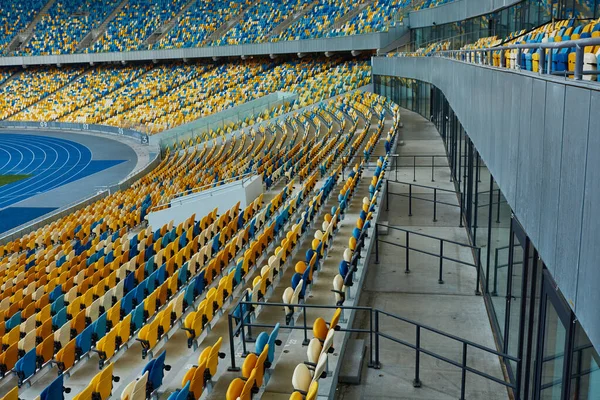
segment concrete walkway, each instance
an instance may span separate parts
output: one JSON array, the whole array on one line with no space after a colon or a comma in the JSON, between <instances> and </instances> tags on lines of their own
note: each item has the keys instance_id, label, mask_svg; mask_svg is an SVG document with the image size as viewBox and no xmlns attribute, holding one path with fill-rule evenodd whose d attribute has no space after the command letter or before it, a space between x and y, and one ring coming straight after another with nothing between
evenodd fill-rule
<instances>
[{"instance_id":1,"label":"concrete walkway","mask_svg":"<svg viewBox=\"0 0 600 400\"><path fill-rule=\"evenodd\" d=\"M475 295L476 268L448 261L444 262L443 276L444 284L438 284L439 258L411 251L409 265L411 273L405 274L405 249L390 244L379 244L379 263L375 264L375 255L371 256L367 278L362 290L360 304L386 311L491 348L496 348L483 297ZM420 377L423 387L413 388L415 372L415 350L380 338L380 355L381 369L366 368L367 356L360 385L338 385L337 399L460 399L461 369L423 353L420 359ZM437 223L432 220L432 203L413 199L412 217L408 216L408 199L397 196L390 196L389 212L383 211L379 222L387 221L390 226L403 228L467 244L469 243L466 229L459 227L459 207L438 206ZM400 155L445 155L443 143L434 125L417 114L403 109L402 118L404 125L400 137L406 144L396 149ZM465 399L508 399L507 390L501 385L467 372ZM459 363L462 361L462 345L458 342L423 330L421 334L421 347ZM468 366L503 380L503 371L498 357L469 346L467 361ZM435 182L431 182L431 168L425 167L417 168L415 183L454 190L446 160L439 158L435 161L447 166L435 169ZM416 328L412 325L382 315L380 322L380 331L414 344ZM444 249L445 256L473 263L473 256L470 249L448 244ZM438 254L439 242L411 235L410 246ZM390 230L381 240L404 245L404 232ZM398 168L398 181L413 182L412 160L409 167ZM408 186L390 183L390 191L397 193L408 193ZM369 329L368 314L364 319L355 321L354 328ZM431 190L413 188L413 193L423 197L431 196ZM456 194L446 194L443 201L458 205ZM393 180L397 176L393 167L386 177ZM409 164L404 159L402 165Z\"/></svg>"}]
</instances>

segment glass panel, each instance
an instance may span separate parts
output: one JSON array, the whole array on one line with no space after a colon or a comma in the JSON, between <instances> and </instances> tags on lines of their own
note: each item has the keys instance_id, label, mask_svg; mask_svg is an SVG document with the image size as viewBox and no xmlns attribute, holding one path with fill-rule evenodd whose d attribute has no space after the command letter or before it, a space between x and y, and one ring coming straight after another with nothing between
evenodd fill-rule
<instances>
[{"instance_id":1,"label":"glass panel","mask_svg":"<svg viewBox=\"0 0 600 400\"><path fill-rule=\"evenodd\" d=\"M490 278L489 288L497 322L501 332L501 337L504 337L507 286L510 227L511 210L495 181L493 183L492 206L492 224L490 228L490 268Z\"/></svg>"},{"instance_id":2,"label":"glass panel","mask_svg":"<svg viewBox=\"0 0 600 400\"><path fill-rule=\"evenodd\" d=\"M507 352L509 355L518 356L519 335L521 320L521 308L523 300L522 296L523 284L523 275L525 270L524 250L517 235L513 233L513 247L512 251L513 255L512 262L511 287L510 312L508 324L509 330L508 329ZM513 374L516 373L516 362L510 361Z\"/></svg>"},{"instance_id":3,"label":"glass panel","mask_svg":"<svg viewBox=\"0 0 600 400\"><path fill-rule=\"evenodd\" d=\"M546 302L546 314L544 336L544 346L542 356L541 387L540 400L560 400L563 384L562 380L563 374L565 344L567 332L565 327L559 317L551 301L547 297Z\"/></svg>"},{"instance_id":4,"label":"glass panel","mask_svg":"<svg viewBox=\"0 0 600 400\"><path fill-rule=\"evenodd\" d=\"M568 399L577 400L591 400L600 398L600 358L597 352L593 347L587 336L579 323L576 323L575 338L573 351L571 377L570 395Z\"/></svg>"}]
</instances>

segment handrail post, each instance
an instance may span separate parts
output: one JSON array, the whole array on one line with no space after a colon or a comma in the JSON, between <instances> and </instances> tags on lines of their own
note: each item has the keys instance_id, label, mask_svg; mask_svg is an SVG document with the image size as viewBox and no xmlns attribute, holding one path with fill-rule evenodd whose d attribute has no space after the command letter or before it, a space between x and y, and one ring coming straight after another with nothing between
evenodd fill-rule
<instances>
[{"instance_id":1,"label":"handrail post","mask_svg":"<svg viewBox=\"0 0 600 400\"><path fill-rule=\"evenodd\" d=\"M228 369L228 371L238 371L241 369L238 367L236 367L235 360L234 333L233 335L233 318L231 314L228 314L228 322L229 326L228 327L229 331L230 343L230 353L231 365Z\"/></svg>"},{"instance_id":2,"label":"handrail post","mask_svg":"<svg viewBox=\"0 0 600 400\"><path fill-rule=\"evenodd\" d=\"M302 307L303 309L303 323L304 339L302 345L304 346L308 346L309 342L310 342L307 335L307 332L306 307Z\"/></svg>"},{"instance_id":3,"label":"handrail post","mask_svg":"<svg viewBox=\"0 0 600 400\"><path fill-rule=\"evenodd\" d=\"M373 311L372 307L369 311L369 339L370 343L369 348L369 360L368 367L373 368L375 367L374 360L373 362L374 356L373 358L374 350L373 329Z\"/></svg>"},{"instance_id":4,"label":"handrail post","mask_svg":"<svg viewBox=\"0 0 600 400\"><path fill-rule=\"evenodd\" d=\"M438 283L440 284L444 284L443 277L443 264L444 254L443 256L444 250L444 240L440 240L440 246L439 265L439 274Z\"/></svg>"},{"instance_id":5,"label":"handrail post","mask_svg":"<svg viewBox=\"0 0 600 400\"><path fill-rule=\"evenodd\" d=\"M544 49L540 47L539 50L539 61L538 70L540 74L545 74L546 62L546 54L545 49Z\"/></svg>"},{"instance_id":6,"label":"handrail post","mask_svg":"<svg viewBox=\"0 0 600 400\"><path fill-rule=\"evenodd\" d=\"M434 192L433 211L433 222L437 222L437 188L434 188Z\"/></svg>"},{"instance_id":7,"label":"handrail post","mask_svg":"<svg viewBox=\"0 0 600 400\"><path fill-rule=\"evenodd\" d=\"M416 325L416 337L415 348L416 352L415 357L415 377L413 381L413 387L418 388L422 386L420 379L420 332L420 325Z\"/></svg>"},{"instance_id":8,"label":"handrail post","mask_svg":"<svg viewBox=\"0 0 600 400\"><path fill-rule=\"evenodd\" d=\"M386 180L386 211L389 211L389 180Z\"/></svg>"},{"instance_id":9,"label":"handrail post","mask_svg":"<svg viewBox=\"0 0 600 400\"><path fill-rule=\"evenodd\" d=\"M245 318L244 307L243 308L240 302L239 306L241 311L240 316L241 314L241 329L240 327L241 333L242 345L243 351L242 356L244 356L248 355L248 353L246 347L245 326L244 322Z\"/></svg>"},{"instance_id":10,"label":"handrail post","mask_svg":"<svg viewBox=\"0 0 600 400\"><path fill-rule=\"evenodd\" d=\"M406 231L405 234L406 247L405 262L406 263L405 268L405 273L410 273L409 264L409 231Z\"/></svg>"},{"instance_id":11,"label":"handrail post","mask_svg":"<svg viewBox=\"0 0 600 400\"><path fill-rule=\"evenodd\" d=\"M576 45L576 58L575 62L574 79L577 80L582 80L583 74L584 49L580 45Z\"/></svg>"},{"instance_id":12,"label":"handrail post","mask_svg":"<svg viewBox=\"0 0 600 400\"><path fill-rule=\"evenodd\" d=\"M465 393L466 377L467 355L467 343L463 342L462 362L461 381L461 395L460 399L463 400L465 399Z\"/></svg>"},{"instance_id":13,"label":"handrail post","mask_svg":"<svg viewBox=\"0 0 600 400\"><path fill-rule=\"evenodd\" d=\"M552 70L553 54L552 49L549 49L548 51L547 64L547 74L552 74Z\"/></svg>"},{"instance_id":14,"label":"handrail post","mask_svg":"<svg viewBox=\"0 0 600 400\"><path fill-rule=\"evenodd\" d=\"M479 290L480 285L481 271L481 248L477 247L477 257L476 264L477 268L476 279L476 285L475 294L479 296L481 293L480 288Z\"/></svg>"},{"instance_id":15,"label":"handrail post","mask_svg":"<svg viewBox=\"0 0 600 400\"><path fill-rule=\"evenodd\" d=\"M379 313L376 309L375 312L375 360L374 367L375 369L379 369L381 368L381 364L379 358Z\"/></svg>"},{"instance_id":16,"label":"handrail post","mask_svg":"<svg viewBox=\"0 0 600 400\"><path fill-rule=\"evenodd\" d=\"M379 229L378 228L379 224L377 222L375 225L375 264L379 264L379 246L378 241L379 243L378 236L379 235L378 233Z\"/></svg>"},{"instance_id":17,"label":"handrail post","mask_svg":"<svg viewBox=\"0 0 600 400\"><path fill-rule=\"evenodd\" d=\"M500 66L501 68L505 67L505 56L504 49L503 51L501 47L500 52Z\"/></svg>"},{"instance_id":18,"label":"handrail post","mask_svg":"<svg viewBox=\"0 0 600 400\"><path fill-rule=\"evenodd\" d=\"M435 156L432 156L432 168L431 172L432 176L431 178L431 182L434 182L434 176L435 160Z\"/></svg>"},{"instance_id":19,"label":"handrail post","mask_svg":"<svg viewBox=\"0 0 600 400\"><path fill-rule=\"evenodd\" d=\"M413 156L413 182L416 182L416 156Z\"/></svg>"},{"instance_id":20,"label":"handrail post","mask_svg":"<svg viewBox=\"0 0 600 400\"><path fill-rule=\"evenodd\" d=\"M409 217L412 216L412 186L413 185L409 184L409 213L408 215Z\"/></svg>"}]
</instances>

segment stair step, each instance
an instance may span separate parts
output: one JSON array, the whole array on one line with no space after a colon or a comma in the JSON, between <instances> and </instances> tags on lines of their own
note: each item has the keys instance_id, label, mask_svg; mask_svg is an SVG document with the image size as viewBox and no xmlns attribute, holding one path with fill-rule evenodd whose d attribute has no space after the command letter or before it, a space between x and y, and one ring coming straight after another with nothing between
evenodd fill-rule
<instances>
[{"instance_id":1,"label":"stair step","mask_svg":"<svg viewBox=\"0 0 600 400\"><path fill-rule=\"evenodd\" d=\"M366 344L364 339L349 339L344 350L344 355L338 378L339 383L353 384L357 385L361 383L361 377L366 351Z\"/></svg>"}]
</instances>

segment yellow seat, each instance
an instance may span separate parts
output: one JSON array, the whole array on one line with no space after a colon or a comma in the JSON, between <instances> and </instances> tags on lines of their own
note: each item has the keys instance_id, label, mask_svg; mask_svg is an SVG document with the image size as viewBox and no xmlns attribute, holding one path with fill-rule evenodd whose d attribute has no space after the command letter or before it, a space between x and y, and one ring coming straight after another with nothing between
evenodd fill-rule
<instances>
[{"instance_id":1,"label":"yellow seat","mask_svg":"<svg viewBox=\"0 0 600 400\"><path fill-rule=\"evenodd\" d=\"M90 383L91 388L92 387L94 395L99 395L101 400L106 400L110 397L112 390L113 382L119 382L119 377L113 375L113 363L110 363L104 367L102 371L95 376Z\"/></svg>"}]
</instances>

